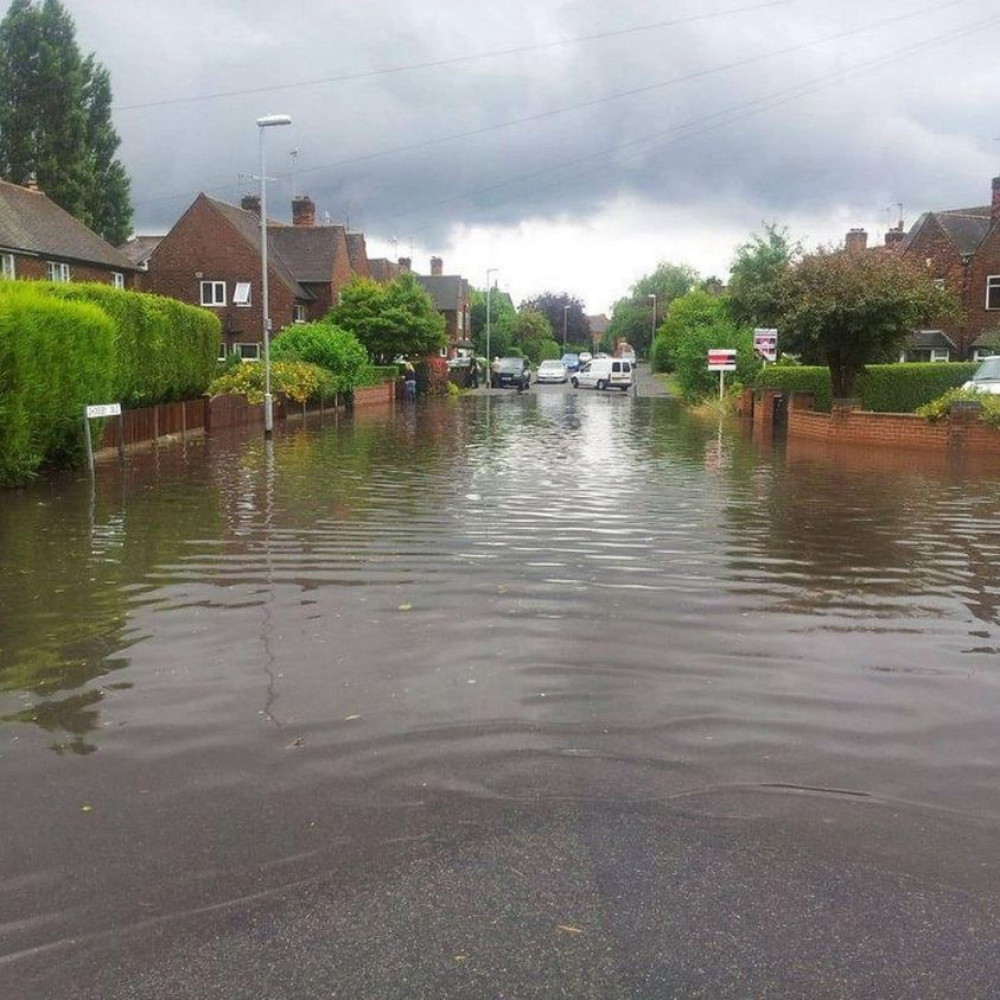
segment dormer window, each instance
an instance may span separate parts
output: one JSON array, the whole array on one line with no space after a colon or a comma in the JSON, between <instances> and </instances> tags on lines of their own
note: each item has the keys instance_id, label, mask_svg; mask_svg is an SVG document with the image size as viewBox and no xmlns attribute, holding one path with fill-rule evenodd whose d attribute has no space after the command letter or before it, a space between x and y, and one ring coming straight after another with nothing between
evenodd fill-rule
<instances>
[{"instance_id":1,"label":"dormer window","mask_svg":"<svg viewBox=\"0 0 1000 1000\"><path fill-rule=\"evenodd\" d=\"M1000 309L1000 275L987 276L986 283L986 301L985 308L989 310Z\"/></svg>"}]
</instances>

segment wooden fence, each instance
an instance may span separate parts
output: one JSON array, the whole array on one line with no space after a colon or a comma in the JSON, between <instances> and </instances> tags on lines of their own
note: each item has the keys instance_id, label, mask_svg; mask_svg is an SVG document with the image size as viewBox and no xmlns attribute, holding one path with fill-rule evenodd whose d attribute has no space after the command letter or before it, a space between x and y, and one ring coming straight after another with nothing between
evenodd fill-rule
<instances>
[{"instance_id":1,"label":"wooden fence","mask_svg":"<svg viewBox=\"0 0 1000 1000\"><path fill-rule=\"evenodd\" d=\"M208 398L200 398L191 400L123 411L121 419L110 418L105 422L98 450L117 449L121 446L128 447L147 442L154 442L164 436L184 437L189 434L202 433L207 429L208 411Z\"/></svg>"}]
</instances>

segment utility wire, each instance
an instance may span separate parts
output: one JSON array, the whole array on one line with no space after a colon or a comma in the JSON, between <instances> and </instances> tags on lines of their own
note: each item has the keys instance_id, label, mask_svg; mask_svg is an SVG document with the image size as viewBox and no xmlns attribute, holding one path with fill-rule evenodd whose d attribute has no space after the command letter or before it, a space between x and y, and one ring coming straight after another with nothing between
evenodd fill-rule
<instances>
[{"instance_id":1,"label":"utility wire","mask_svg":"<svg viewBox=\"0 0 1000 1000\"><path fill-rule=\"evenodd\" d=\"M648 31L689 24L720 17L752 12L789 4L794 0L767 0L758 4L679 18L546 42L398 66L289 83L218 92L202 95L174 98L117 106L113 110L122 112L206 101L223 98L284 91L326 84L355 81L418 70L465 64L487 59L498 58L622 36Z\"/></svg>"},{"instance_id":2,"label":"utility wire","mask_svg":"<svg viewBox=\"0 0 1000 1000\"><path fill-rule=\"evenodd\" d=\"M385 157L432 147L439 144L473 138L519 125L541 120L658 90L804 50L815 46L837 41L961 4L967 0L947 0L905 14L883 19L817 39L746 57L736 61L619 92L470 130L376 151L298 170L296 176L328 170ZM147 205L189 196L189 192L167 195L134 203L138 205ZM231 190L233 185L218 185L209 189L218 192Z\"/></svg>"},{"instance_id":3,"label":"utility wire","mask_svg":"<svg viewBox=\"0 0 1000 1000\"><path fill-rule=\"evenodd\" d=\"M830 74L807 81L699 118L692 119L670 128L593 153L569 160L481 188L444 198L417 208L394 214L391 222L394 226L399 219L426 213L456 201L479 197L505 187L613 155L621 159L631 159L648 152L644 149L621 156L621 151L627 148L657 142L660 148L734 124L821 91L834 83L892 63L921 51L948 43L1000 23L1000 14L985 19ZM584 171L575 170L571 181L564 179L518 192L473 210L475 214L482 214L516 197L521 198L565 185L582 177L618 165L601 163ZM429 224L413 232L423 232L431 229ZM378 220L371 225L380 225Z\"/></svg>"}]
</instances>

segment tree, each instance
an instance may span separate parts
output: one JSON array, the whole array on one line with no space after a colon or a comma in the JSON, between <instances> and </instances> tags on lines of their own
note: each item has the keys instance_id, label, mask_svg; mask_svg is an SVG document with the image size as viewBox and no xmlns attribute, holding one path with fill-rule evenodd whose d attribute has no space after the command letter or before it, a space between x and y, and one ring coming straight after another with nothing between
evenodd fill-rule
<instances>
[{"instance_id":1,"label":"tree","mask_svg":"<svg viewBox=\"0 0 1000 1000\"><path fill-rule=\"evenodd\" d=\"M687 265L661 261L653 272L640 278L631 288L628 296L616 302L605 338L609 350L617 343L624 340L633 346L639 356L648 356L652 347L653 331L658 319L666 314L672 302L688 293L699 280L698 272Z\"/></svg>"},{"instance_id":2,"label":"tree","mask_svg":"<svg viewBox=\"0 0 1000 1000\"><path fill-rule=\"evenodd\" d=\"M752 378L760 364L753 351L752 334L749 328L736 324L731 317L726 299L699 289L677 299L672 303L654 341L652 356L654 369L663 370L666 362L675 371L683 395L688 399L697 399L712 394L718 383L718 374L707 370L707 352L713 348L734 348L738 351L736 379L745 382Z\"/></svg>"},{"instance_id":3,"label":"tree","mask_svg":"<svg viewBox=\"0 0 1000 1000\"><path fill-rule=\"evenodd\" d=\"M327 322L315 322L307 324L295 324L282 330L271 346L271 357L278 361L301 361L320 366L331 373L335 379L335 392L349 392L359 384L369 363L367 353L364 347L354 334Z\"/></svg>"},{"instance_id":4,"label":"tree","mask_svg":"<svg viewBox=\"0 0 1000 1000\"><path fill-rule=\"evenodd\" d=\"M354 334L364 346L373 360L385 362L398 355L424 355L438 351L446 345L445 320L435 309L432 301L412 273L406 272L385 286L368 279L354 277L341 290L340 303L329 311L327 320Z\"/></svg>"},{"instance_id":5,"label":"tree","mask_svg":"<svg viewBox=\"0 0 1000 1000\"><path fill-rule=\"evenodd\" d=\"M554 333L556 341L561 345L565 344L567 349L574 347L590 351L592 344L590 325L584 310L583 302L565 292L557 293L546 291L535 297L522 302L519 308L520 312L528 311L541 313L545 317Z\"/></svg>"},{"instance_id":6,"label":"tree","mask_svg":"<svg viewBox=\"0 0 1000 1000\"><path fill-rule=\"evenodd\" d=\"M477 356L486 357L488 353L493 357L503 356L507 354L512 343L511 331L517 312L508 293L494 288L490 294L490 337L489 352L487 352L486 335L486 317L487 295L485 290L470 288L469 296L471 336Z\"/></svg>"},{"instance_id":7,"label":"tree","mask_svg":"<svg viewBox=\"0 0 1000 1000\"><path fill-rule=\"evenodd\" d=\"M14 0L0 25L0 174L9 181L23 185L34 179L51 199L112 243L121 243L132 231L128 176L115 156L120 140L111 121L111 90L109 72L91 56L82 58L75 40L75 25L59 0Z\"/></svg>"},{"instance_id":8,"label":"tree","mask_svg":"<svg viewBox=\"0 0 1000 1000\"><path fill-rule=\"evenodd\" d=\"M511 332L513 345L520 349L523 355L536 364L547 355L552 356L551 347L555 342L552 328L547 318L541 312L522 308L514 320Z\"/></svg>"},{"instance_id":9,"label":"tree","mask_svg":"<svg viewBox=\"0 0 1000 1000\"><path fill-rule=\"evenodd\" d=\"M776 327L780 308L777 296L777 282L802 254L801 242L792 241L786 227L780 227L775 223L765 223L763 234L752 234L749 240L737 247L732 265L728 292L731 312L735 321L754 327Z\"/></svg>"},{"instance_id":10,"label":"tree","mask_svg":"<svg viewBox=\"0 0 1000 1000\"><path fill-rule=\"evenodd\" d=\"M894 358L909 332L934 319L956 314L959 305L951 292L935 287L931 276L924 268L898 254L881 250L854 252L821 249L786 270L777 283L778 323L784 348L800 354L804 362L828 365L835 399L853 396L857 376L864 371L866 364Z\"/></svg>"}]
</instances>

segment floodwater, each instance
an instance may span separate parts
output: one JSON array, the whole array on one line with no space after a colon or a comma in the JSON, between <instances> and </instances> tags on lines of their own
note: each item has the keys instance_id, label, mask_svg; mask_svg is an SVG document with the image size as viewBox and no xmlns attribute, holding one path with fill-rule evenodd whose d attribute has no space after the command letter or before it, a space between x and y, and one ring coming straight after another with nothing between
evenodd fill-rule
<instances>
[{"instance_id":1,"label":"floodwater","mask_svg":"<svg viewBox=\"0 0 1000 1000\"><path fill-rule=\"evenodd\" d=\"M996 925L1000 910L1000 467L927 456L754 442L741 427L707 424L666 400L546 391L442 401L281 426L269 444L256 434L195 441L99 466L93 492L86 476L61 477L0 499L0 997L20 998L810 997L994 997L1000 994Z\"/></svg>"}]
</instances>

